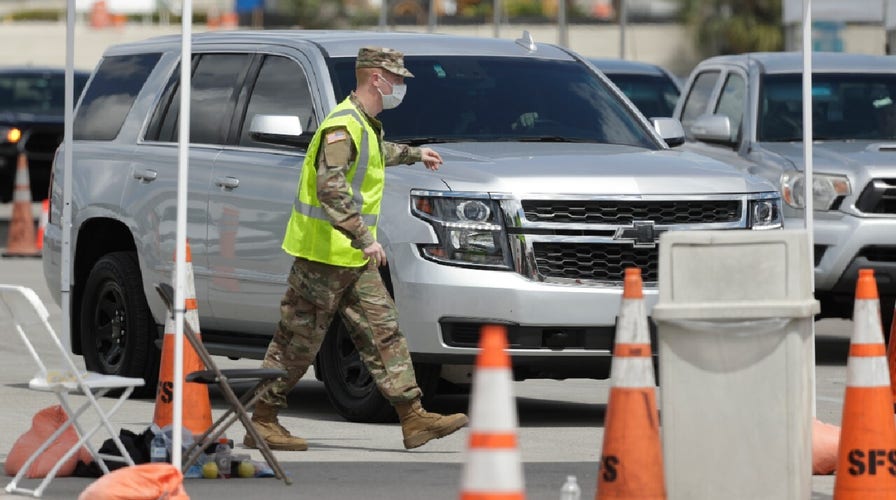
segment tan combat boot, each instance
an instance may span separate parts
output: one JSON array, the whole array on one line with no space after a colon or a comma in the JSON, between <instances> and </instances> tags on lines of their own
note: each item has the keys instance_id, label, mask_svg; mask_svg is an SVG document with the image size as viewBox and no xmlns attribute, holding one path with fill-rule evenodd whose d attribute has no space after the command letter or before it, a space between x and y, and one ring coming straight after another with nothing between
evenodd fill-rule
<instances>
[{"instance_id":1,"label":"tan combat boot","mask_svg":"<svg viewBox=\"0 0 896 500\"><path fill-rule=\"evenodd\" d=\"M398 414L402 428L405 449L411 449L421 446L431 440L441 438L454 432L468 423L466 415L460 413L448 415L444 415L428 412L422 408L420 401L418 399L411 402L395 404L395 408Z\"/></svg>"},{"instance_id":2,"label":"tan combat boot","mask_svg":"<svg viewBox=\"0 0 896 500\"><path fill-rule=\"evenodd\" d=\"M291 451L304 451L308 449L307 441L299 437L292 436L287 429L280 425L277 418L278 408L260 402L256 404L251 420L254 427L270 449L274 450ZM257 448L255 441L251 434L247 433L244 439L243 443L246 447L253 448Z\"/></svg>"}]
</instances>

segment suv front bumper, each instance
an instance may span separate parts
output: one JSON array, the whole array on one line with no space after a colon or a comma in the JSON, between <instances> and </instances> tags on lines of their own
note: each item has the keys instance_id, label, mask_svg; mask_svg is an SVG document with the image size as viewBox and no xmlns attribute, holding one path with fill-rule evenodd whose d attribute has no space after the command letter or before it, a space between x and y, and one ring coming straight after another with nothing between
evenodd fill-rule
<instances>
[{"instance_id":1,"label":"suv front bumper","mask_svg":"<svg viewBox=\"0 0 896 500\"><path fill-rule=\"evenodd\" d=\"M412 246L406 246L391 257L392 262L401 262L391 268L401 328L416 359L437 359L441 362L453 359L472 361L477 353L478 326L485 323L508 324L509 350L515 362L528 358L562 358L568 361L579 358L609 357L612 351L616 319L621 303L622 286L561 285L532 281L512 271L492 271L440 265L423 259ZM644 290L646 311L650 310L658 298L658 290L649 288Z\"/></svg>"}]
</instances>

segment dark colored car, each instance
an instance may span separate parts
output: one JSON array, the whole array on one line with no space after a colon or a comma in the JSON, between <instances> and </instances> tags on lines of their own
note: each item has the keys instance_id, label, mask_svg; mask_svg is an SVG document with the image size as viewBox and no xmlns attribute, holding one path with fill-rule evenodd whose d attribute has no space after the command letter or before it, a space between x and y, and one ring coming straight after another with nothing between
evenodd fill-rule
<instances>
[{"instance_id":1,"label":"dark colored car","mask_svg":"<svg viewBox=\"0 0 896 500\"><path fill-rule=\"evenodd\" d=\"M607 59L589 58L589 61L608 77L632 102L646 117L672 117L680 92L681 87L678 79L667 70L660 66L648 63L619 59Z\"/></svg>"},{"instance_id":2,"label":"dark colored car","mask_svg":"<svg viewBox=\"0 0 896 500\"><path fill-rule=\"evenodd\" d=\"M11 201L19 152L24 150L29 167L32 200L44 200L47 196L52 161L56 149L63 139L64 127L64 94L65 70L61 68L16 67L12 68L0 68L0 203ZM75 71L75 100L79 96L89 76L89 72Z\"/></svg>"}]
</instances>

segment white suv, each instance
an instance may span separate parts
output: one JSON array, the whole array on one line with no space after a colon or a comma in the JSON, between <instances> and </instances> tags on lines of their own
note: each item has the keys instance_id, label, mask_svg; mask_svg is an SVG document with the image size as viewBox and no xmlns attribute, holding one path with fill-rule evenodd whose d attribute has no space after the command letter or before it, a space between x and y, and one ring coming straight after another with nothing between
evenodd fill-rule
<instances>
[{"instance_id":1,"label":"white suv","mask_svg":"<svg viewBox=\"0 0 896 500\"><path fill-rule=\"evenodd\" d=\"M383 277L392 291L425 394L435 394L439 380L468 384L482 323L506 323L516 378L607 377L625 267L641 267L649 305L656 301L657 239L662 231L701 229L765 229L781 227L779 195L771 184L708 158L669 149L656 127L672 142L684 140L679 123L669 118L651 124L592 66L565 48L531 42L421 34L291 31L236 32L196 34L193 43L188 225L203 339L212 353L261 359L274 329L291 259L280 248L309 137L329 111L354 88L354 60L360 46L377 45L401 50L414 77L403 105L380 114L389 140L435 148L446 161L437 174L416 165L389 167L378 235L390 258ZM157 373L159 327L166 312L151 287L170 278L175 240L180 39L175 36L110 47L95 70L77 108L73 157L72 346L93 370L154 378ZM394 413L375 388L338 318L318 355L316 370L338 412L355 421L394 418ZM59 290L62 151L58 152L43 256L50 289ZM291 130L267 128L265 116L293 116Z\"/></svg>"}]
</instances>

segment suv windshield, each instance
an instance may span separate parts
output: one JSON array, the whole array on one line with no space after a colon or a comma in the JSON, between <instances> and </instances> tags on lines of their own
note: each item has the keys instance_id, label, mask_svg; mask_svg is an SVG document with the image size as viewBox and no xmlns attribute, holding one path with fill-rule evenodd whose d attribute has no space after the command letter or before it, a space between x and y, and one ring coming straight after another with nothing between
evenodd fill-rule
<instances>
[{"instance_id":1,"label":"suv windshield","mask_svg":"<svg viewBox=\"0 0 896 500\"><path fill-rule=\"evenodd\" d=\"M383 121L389 140L414 144L465 141L525 141L610 143L657 149L661 147L649 132L588 67L578 62L537 60L530 58L443 56L405 57L405 65L416 77L407 80L408 90L402 105L377 116ZM336 97L339 102L355 87L354 57L331 60L331 69Z\"/></svg>"},{"instance_id":2,"label":"suv windshield","mask_svg":"<svg viewBox=\"0 0 896 500\"><path fill-rule=\"evenodd\" d=\"M64 115L64 88L65 74L61 72L23 72L21 73L0 73L0 113L5 112L29 114ZM88 78L83 75L75 74L75 83L74 94L76 101Z\"/></svg>"},{"instance_id":3,"label":"suv windshield","mask_svg":"<svg viewBox=\"0 0 896 500\"><path fill-rule=\"evenodd\" d=\"M851 73L847 74L813 74L812 90L813 112L813 137L818 140L896 140L896 75ZM767 75L763 77L757 136L759 141L802 141L802 74L781 75Z\"/></svg>"}]
</instances>

